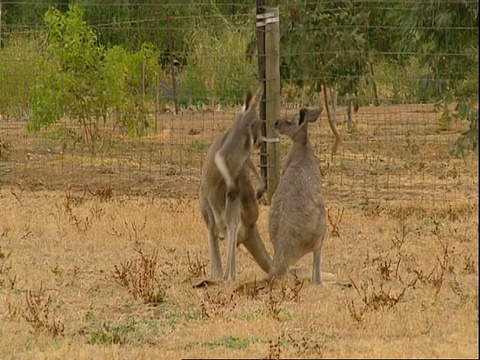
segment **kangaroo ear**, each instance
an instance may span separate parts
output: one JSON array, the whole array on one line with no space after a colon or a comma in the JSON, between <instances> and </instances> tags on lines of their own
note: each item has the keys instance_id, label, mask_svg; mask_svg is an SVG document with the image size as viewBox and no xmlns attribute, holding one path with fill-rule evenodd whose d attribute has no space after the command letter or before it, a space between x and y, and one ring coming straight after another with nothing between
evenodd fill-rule
<instances>
[{"instance_id":1,"label":"kangaroo ear","mask_svg":"<svg viewBox=\"0 0 480 360\"><path fill-rule=\"evenodd\" d=\"M250 90L248 90L245 95L245 100L242 111L244 112L249 108L249 104L250 104L253 97L252 91Z\"/></svg>"},{"instance_id":2,"label":"kangaroo ear","mask_svg":"<svg viewBox=\"0 0 480 360\"><path fill-rule=\"evenodd\" d=\"M261 84L257 89L254 95L253 96L251 90L247 91L245 99L244 110L246 112L248 112L255 107L258 101L261 97L263 93L263 87Z\"/></svg>"},{"instance_id":3,"label":"kangaroo ear","mask_svg":"<svg viewBox=\"0 0 480 360\"><path fill-rule=\"evenodd\" d=\"M299 125L301 125L304 121L309 122L316 122L319 117L322 110L320 109L313 109L307 110L306 108L302 108L300 111L299 116Z\"/></svg>"},{"instance_id":4,"label":"kangaroo ear","mask_svg":"<svg viewBox=\"0 0 480 360\"><path fill-rule=\"evenodd\" d=\"M308 114L308 110L306 108L302 108L299 112L299 118L298 125L301 126L307 120Z\"/></svg>"}]
</instances>

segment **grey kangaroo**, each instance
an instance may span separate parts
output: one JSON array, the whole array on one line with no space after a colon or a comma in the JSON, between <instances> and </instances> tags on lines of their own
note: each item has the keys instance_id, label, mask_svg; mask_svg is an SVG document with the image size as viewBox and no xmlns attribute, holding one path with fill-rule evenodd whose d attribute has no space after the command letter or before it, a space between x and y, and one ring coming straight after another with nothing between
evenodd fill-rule
<instances>
[{"instance_id":1,"label":"grey kangaroo","mask_svg":"<svg viewBox=\"0 0 480 360\"><path fill-rule=\"evenodd\" d=\"M261 96L261 86L253 96L249 90L246 95L243 111L236 117L231 128L216 139L209 149L206 156L202 174L199 195L201 213L207 227L211 267L211 278L216 279L222 278L222 265L218 237L220 233L226 234L228 244L226 269L222 279L229 281L235 281L236 273L236 247L241 244L245 246L258 264L267 274L270 270L271 264L271 258L267 252L257 229L257 222L259 214L257 199L261 197L265 189L264 183L251 160L251 154L254 148L260 144L261 138L261 121L258 117L256 107L258 100ZM255 192L248 170L254 173L257 184Z\"/></svg>"},{"instance_id":2,"label":"grey kangaroo","mask_svg":"<svg viewBox=\"0 0 480 360\"><path fill-rule=\"evenodd\" d=\"M313 252L313 260L312 283L323 285L321 269L321 250L328 228L326 207L322 192L322 181L319 166L316 160L308 135L308 123L317 121L321 112L320 109L309 110L302 108L299 113L291 118L281 119L275 123L275 129L279 134L288 136L293 142L283 168L283 172L280 182L272 199L269 217L269 227L270 239L274 247L274 254L272 266L269 273L270 278L280 277L286 274L290 267L308 253Z\"/></svg>"},{"instance_id":3,"label":"grey kangaroo","mask_svg":"<svg viewBox=\"0 0 480 360\"><path fill-rule=\"evenodd\" d=\"M249 282L239 286L235 291L242 291L248 288L253 284L260 285L270 283L282 277L291 269L288 269L305 255L313 252L313 269L311 276L313 284L323 285L323 281L321 269L321 250L327 231L327 211L321 187L322 183L319 166L315 158L314 151L309 141L308 124L317 121L322 109L316 109L308 110L304 108L292 117L281 119L274 124L278 134L288 136L292 141L291 148L284 165L280 182L272 199L269 216L269 229L270 239L274 248L273 262L267 277L259 282ZM333 274L327 273L329 280L335 277Z\"/></svg>"}]
</instances>

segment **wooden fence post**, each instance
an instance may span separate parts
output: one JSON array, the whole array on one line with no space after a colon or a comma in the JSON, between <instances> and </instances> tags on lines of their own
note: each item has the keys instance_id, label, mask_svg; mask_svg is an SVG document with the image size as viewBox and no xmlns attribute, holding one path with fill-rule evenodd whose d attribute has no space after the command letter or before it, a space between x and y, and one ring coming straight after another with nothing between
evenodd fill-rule
<instances>
[{"instance_id":1,"label":"wooden fence post","mask_svg":"<svg viewBox=\"0 0 480 360\"><path fill-rule=\"evenodd\" d=\"M274 127L274 123L279 119L280 113L280 45L279 18L279 12L278 8L266 7L264 15L265 29L265 61L266 105L266 137L270 139L276 137L276 133ZM268 203L270 203L273 195L278 185L280 177L280 142L267 142L267 189Z\"/></svg>"},{"instance_id":2,"label":"wooden fence post","mask_svg":"<svg viewBox=\"0 0 480 360\"><path fill-rule=\"evenodd\" d=\"M259 111L262 122L262 136L267 137L266 114L266 87L265 60L266 62L265 53L265 25L263 19L265 8L265 0L257 0L256 15L257 13L257 27L256 31L257 39L258 63L258 73L259 81L262 82L263 88L263 93ZM260 148L260 167L261 175L268 190L268 161L267 144L262 141Z\"/></svg>"}]
</instances>

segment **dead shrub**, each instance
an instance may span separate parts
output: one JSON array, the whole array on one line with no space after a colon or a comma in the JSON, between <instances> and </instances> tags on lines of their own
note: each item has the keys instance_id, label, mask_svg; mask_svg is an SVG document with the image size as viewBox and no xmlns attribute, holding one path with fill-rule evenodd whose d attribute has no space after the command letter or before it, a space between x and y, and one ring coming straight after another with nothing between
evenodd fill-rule
<instances>
[{"instance_id":1,"label":"dead shrub","mask_svg":"<svg viewBox=\"0 0 480 360\"><path fill-rule=\"evenodd\" d=\"M97 189L93 191L89 190L90 194L91 194L97 199L101 202L107 202L111 200L113 196L113 190L111 187L107 187L102 189Z\"/></svg>"},{"instance_id":2,"label":"dead shrub","mask_svg":"<svg viewBox=\"0 0 480 360\"><path fill-rule=\"evenodd\" d=\"M27 290L25 307L21 314L22 318L36 331L43 331L53 336L63 335L64 329L64 324L56 315L52 309L52 299L49 295L46 299L42 294L41 290L37 293Z\"/></svg>"},{"instance_id":3,"label":"dead shrub","mask_svg":"<svg viewBox=\"0 0 480 360\"><path fill-rule=\"evenodd\" d=\"M201 309L201 316L204 318L209 318L213 316L218 314L223 315L227 312L233 311L237 305L234 292L228 295L220 291L215 294L211 294L207 291L204 296L204 298L200 305Z\"/></svg>"},{"instance_id":4,"label":"dead shrub","mask_svg":"<svg viewBox=\"0 0 480 360\"><path fill-rule=\"evenodd\" d=\"M313 355L315 359L320 359L324 358L325 349L325 345L318 343L308 339L304 336L298 339L288 333L278 336L276 340L269 340L268 344L268 353L266 359L281 359L282 349L287 350L291 349L296 356L302 356Z\"/></svg>"},{"instance_id":5,"label":"dead shrub","mask_svg":"<svg viewBox=\"0 0 480 360\"><path fill-rule=\"evenodd\" d=\"M113 275L113 279L120 285L126 288L135 300L141 299L146 304L155 304L162 303L165 297L165 293L163 289L162 284L157 275L158 263L158 251L154 250L149 254L145 254L141 247L137 243L135 250L137 257L129 261L114 266Z\"/></svg>"},{"instance_id":6,"label":"dead shrub","mask_svg":"<svg viewBox=\"0 0 480 360\"><path fill-rule=\"evenodd\" d=\"M340 225L342 221L344 213L345 213L345 209L346 208L342 207L340 208L336 208L336 213L334 218L333 213L333 209L328 211L327 210L327 214L328 220L331 226L330 234L335 237L340 237Z\"/></svg>"},{"instance_id":7,"label":"dead shrub","mask_svg":"<svg viewBox=\"0 0 480 360\"><path fill-rule=\"evenodd\" d=\"M367 311L375 311L384 309L389 310L393 309L404 297L407 290L414 287L417 281L416 278L408 284L403 284L403 285L400 291L394 292L390 289L386 290L383 283L376 285L372 279L360 286L359 286L350 278L352 284L357 293L361 298L364 308L365 309L357 309L353 303L348 304L351 317L357 321L362 318L364 313Z\"/></svg>"},{"instance_id":8,"label":"dead shrub","mask_svg":"<svg viewBox=\"0 0 480 360\"><path fill-rule=\"evenodd\" d=\"M16 280L17 279L16 275L11 273L12 267L11 261L6 262L12 253L3 251L0 245L0 288L8 287L11 290L13 290L15 286Z\"/></svg>"},{"instance_id":9,"label":"dead shrub","mask_svg":"<svg viewBox=\"0 0 480 360\"><path fill-rule=\"evenodd\" d=\"M197 254L193 260L191 257L189 251L187 251L187 268L190 274L194 277L206 276L206 273L207 263L205 259L201 258Z\"/></svg>"},{"instance_id":10,"label":"dead shrub","mask_svg":"<svg viewBox=\"0 0 480 360\"><path fill-rule=\"evenodd\" d=\"M477 269L476 265L475 260L472 259L472 255L471 254L469 255L464 257L464 264L462 268L462 272L465 274L477 274Z\"/></svg>"},{"instance_id":11,"label":"dead shrub","mask_svg":"<svg viewBox=\"0 0 480 360\"><path fill-rule=\"evenodd\" d=\"M269 291L267 299L263 302L265 307L267 311L267 314L275 320L280 322L280 314L282 311L282 304L284 300L284 298L281 293L276 292L272 290L271 286Z\"/></svg>"}]
</instances>

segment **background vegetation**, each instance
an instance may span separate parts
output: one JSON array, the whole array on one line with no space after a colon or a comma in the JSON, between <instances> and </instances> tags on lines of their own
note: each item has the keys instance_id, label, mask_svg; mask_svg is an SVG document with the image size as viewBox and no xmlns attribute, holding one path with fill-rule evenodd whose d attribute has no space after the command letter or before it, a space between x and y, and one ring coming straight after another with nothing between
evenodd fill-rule
<instances>
[{"instance_id":1,"label":"background vegetation","mask_svg":"<svg viewBox=\"0 0 480 360\"><path fill-rule=\"evenodd\" d=\"M2 1L2 48L0 52L0 113L4 118L26 118L29 130L37 130L65 118L79 126L78 135L94 153L99 139L99 126L113 113L116 124L127 133L140 135L148 124L147 115L156 109L167 109L173 96L169 46L172 46L177 61L176 76L178 100L181 106L233 106L240 102L244 89L257 80L255 21L255 2L245 0L173 0L160 2L119 0L35 1ZM325 1L281 0L267 2L267 6L279 6L281 17L281 71L284 102L309 104L324 83L338 90L338 104L358 106L399 103L435 103L442 114L437 130L448 130L451 121L466 121L469 129L456 141L455 154L478 149L478 2L473 0L391 1ZM66 130L57 135L65 136Z\"/></svg>"}]
</instances>

